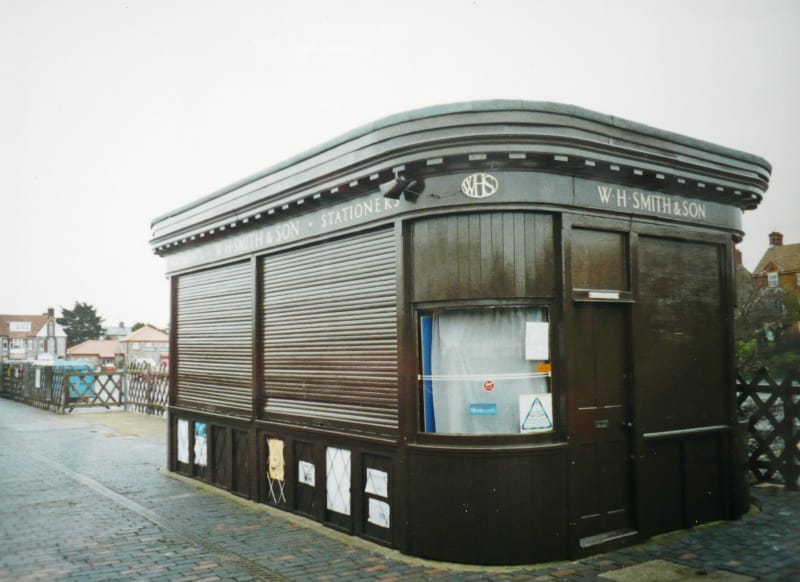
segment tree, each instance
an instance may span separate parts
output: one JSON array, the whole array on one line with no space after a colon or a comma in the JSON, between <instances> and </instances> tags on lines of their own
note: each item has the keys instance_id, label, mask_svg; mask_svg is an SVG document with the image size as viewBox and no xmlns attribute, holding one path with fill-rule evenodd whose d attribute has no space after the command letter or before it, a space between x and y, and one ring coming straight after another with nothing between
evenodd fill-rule
<instances>
[{"instance_id":1,"label":"tree","mask_svg":"<svg viewBox=\"0 0 800 582\"><path fill-rule=\"evenodd\" d=\"M754 283L749 273L741 268L737 272L737 295L738 303L735 313L735 330L737 354L737 369L748 377L762 367L768 368L775 378L780 378L800 368L800 335L797 328L800 315L800 292L760 286Z\"/></svg>"},{"instance_id":2,"label":"tree","mask_svg":"<svg viewBox=\"0 0 800 582\"><path fill-rule=\"evenodd\" d=\"M86 303L76 302L72 310L61 307L62 313L62 317L57 319L57 323L63 327L67 337L68 346L73 346L88 340L101 338L104 332L103 319L98 316L94 307Z\"/></svg>"}]
</instances>

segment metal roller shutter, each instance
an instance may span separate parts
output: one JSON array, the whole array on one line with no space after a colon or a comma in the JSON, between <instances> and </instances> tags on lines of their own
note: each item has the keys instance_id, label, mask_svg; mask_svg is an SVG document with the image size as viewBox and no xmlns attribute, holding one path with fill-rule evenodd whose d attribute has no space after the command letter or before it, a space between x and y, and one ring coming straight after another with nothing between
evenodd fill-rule
<instances>
[{"instance_id":1,"label":"metal roller shutter","mask_svg":"<svg viewBox=\"0 0 800 582\"><path fill-rule=\"evenodd\" d=\"M252 406L252 283L250 262L246 262L180 276L178 282L177 342L177 386L176 405L188 408L219 411L249 417Z\"/></svg>"},{"instance_id":2,"label":"metal roller shutter","mask_svg":"<svg viewBox=\"0 0 800 582\"><path fill-rule=\"evenodd\" d=\"M397 362L396 254L393 230L387 229L264 258L264 379L267 418L308 425L325 426L384 434L396 434L398 425Z\"/></svg>"}]
</instances>

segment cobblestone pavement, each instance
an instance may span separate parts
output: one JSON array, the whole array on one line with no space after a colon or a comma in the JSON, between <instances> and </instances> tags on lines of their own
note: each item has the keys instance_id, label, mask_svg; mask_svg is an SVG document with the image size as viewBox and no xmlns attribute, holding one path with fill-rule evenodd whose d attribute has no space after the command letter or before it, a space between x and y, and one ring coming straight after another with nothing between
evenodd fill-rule
<instances>
[{"instance_id":1,"label":"cobblestone pavement","mask_svg":"<svg viewBox=\"0 0 800 582\"><path fill-rule=\"evenodd\" d=\"M315 523L164 475L165 447L163 440L112 429L101 415L84 414L69 419L0 398L0 580L432 580L626 580L747 579L800 581L800 493L769 489L754 490L763 508L739 521L720 523L657 538L649 543L577 561L540 566L491 568L469 567L418 560L334 532ZM644 566L657 573L646 579Z\"/></svg>"}]
</instances>

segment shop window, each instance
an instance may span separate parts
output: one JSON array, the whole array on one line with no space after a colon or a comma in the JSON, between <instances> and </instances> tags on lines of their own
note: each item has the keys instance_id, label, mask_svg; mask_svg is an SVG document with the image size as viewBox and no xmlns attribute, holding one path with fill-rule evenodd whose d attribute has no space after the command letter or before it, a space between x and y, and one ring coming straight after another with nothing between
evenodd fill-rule
<instances>
[{"instance_id":1,"label":"shop window","mask_svg":"<svg viewBox=\"0 0 800 582\"><path fill-rule=\"evenodd\" d=\"M519 434L554 430L550 382L549 326L547 307L524 307L446 309L422 314L420 318L421 342L421 390L422 428L426 433L475 435L494 434Z\"/></svg>"},{"instance_id":2,"label":"shop window","mask_svg":"<svg viewBox=\"0 0 800 582\"><path fill-rule=\"evenodd\" d=\"M778 273L776 272L769 272L767 275L768 282L768 286L774 288L778 286Z\"/></svg>"}]
</instances>

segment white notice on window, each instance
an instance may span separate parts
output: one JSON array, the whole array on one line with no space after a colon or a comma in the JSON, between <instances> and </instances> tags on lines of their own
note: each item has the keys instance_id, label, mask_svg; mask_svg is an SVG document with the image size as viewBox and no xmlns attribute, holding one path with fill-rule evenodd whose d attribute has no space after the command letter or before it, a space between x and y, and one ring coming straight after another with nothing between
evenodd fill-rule
<instances>
[{"instance_id":1,"label":"white notice on window","mask_svg":"<svg viewBox=\"0 0 800 582\"><path fill-rule=\"evenodd\" d=\"M204 467L207 466L207 423L195 422L194 461L196 465Z\"/></svg>"},{"instance_id":2,"label":"white notice on window","mask_svg":"<svg viewBox=\"0 0 800 582\"><path fill-rule=\"evenodd\" d=\"M368 521L380 527L386 528L390 528L390 508L389 504L383 501L371 498L370 497L368 505Z\"/></svg>"},{"instance_id":3,"label":"white notice on window","mask_svg":"<svg viewBox=\"0 0 800 582\"><path fill-rule=\"evenodd\" d=\"M367 468L367 477L366 481L365 492L368 493L386 498L388 497L388 473L377 469Z\"/></svg>"},{"instance_id":4,"label":"white notice on window","mask_svg":"<svg viewBox=\"0 0 800 582\"><path fill-rule=\"evenodd\" d=\"M185 463L189 463L189 424L187 420L180 419L177 423L177 458L178 462Z\"/></svg>"},{"instance_id":5,"label":"white notice on window","mask_svg":"<svg viewBox=\"0 0 800 582\"><path fill-rule=\"evenodd\" d=\"M327 496L326 509L345 515L350 515L350 501L351 491L350 487L351 465L351 451L333 447L326 447L326 476Z\"/></svg>"},{"instance_id":6,"label":"white notice on window","mask_svg":"<svg viewBox=\"0 0 800 582\"><path fill-rule=\"evenodd\" d=\"M528 360L543 361L549 360L549 322L532 322L528 321L526 324L525 349L525 357Z\"/></svg>"},{"instance_id":7,"label":"white notice on window","mask_svg":"<svg viewBox=\"0 0 800 582\"><path fill-rule=\"evenodd\" d=\"M315 486L315 465L306 461L300 460L298 463L298 482L313 487Z\"/></svg>"}]
</instances>

